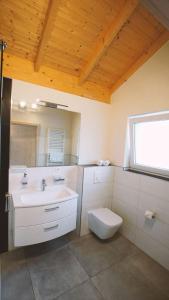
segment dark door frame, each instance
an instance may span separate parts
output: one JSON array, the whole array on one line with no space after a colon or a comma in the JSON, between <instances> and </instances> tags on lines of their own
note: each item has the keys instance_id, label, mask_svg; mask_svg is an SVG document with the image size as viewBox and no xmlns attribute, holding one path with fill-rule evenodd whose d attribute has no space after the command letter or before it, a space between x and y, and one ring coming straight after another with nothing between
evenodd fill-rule
<instances>
[{"instance_id":1,"label":"dark door frame","mask_svg":"<svg viewBox=\"0 0 169 300\"><path fill-rule=\"evenodd\" d=\"M8 193L9 183L9 158L10 136L10 121L11 101L12 79L7 78L3 78L3 89L2 98L0 102L0 253L3 252L8 251L8 213L6 205L6 194Z\"/></svg>"}]
</instances>

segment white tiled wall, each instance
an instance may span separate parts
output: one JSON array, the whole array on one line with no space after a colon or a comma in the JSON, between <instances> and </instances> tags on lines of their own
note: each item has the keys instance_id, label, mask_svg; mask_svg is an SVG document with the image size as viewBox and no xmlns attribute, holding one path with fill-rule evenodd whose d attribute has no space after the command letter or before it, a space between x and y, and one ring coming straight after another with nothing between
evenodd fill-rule
<instances>
[{"instance_id":1,"label":"white tiled wall","mask_svg":"<svg viewBox=\"0 0 169 300\"><path fill-rule=\"evenodd\" d=\"M59 175L63 176L65 179L65 184L74 190L76 190L77 186L77 166L57 166L55 167L45 167L27 168L26 170L28 181L28 187L30 188L39 187L40 189L42 179L45 178L46 180L47 185L51 185L54 184L53 179L54 176ZM17 191L21 189L22 189L21 180L23 176L24 171L16 172L15 173L15 170L9 172L9 190L10 192Z\"/></svg>"},{"instance_id":2,"label":"white tiled wall","mask_svg":"<svg viewBox=\"0 0 169 300\"><path fill-rule=\"evenodd\" d=\"M83 177L83 186L82 201L81 222L81 230L80 234L83 235L89 233L88 224L88 216L87 212L92 209L96 208L105 207L111 208L111 204L113 195L113 169L112 165L107 167L88 167L84 168Z\"/></svg>"},{"instance_id":3,"label":"white tiled wall","mask_svg":"<svg viewBox=\"0 0 169 300\"><path fill-rule=\"evenodd\" d=\"M114 167L114 178L113 193L112 210L122 216L124 220L124 223L121 229L122 234L134 243L145 252L169 270L169 181L162 180L147 176L124 171L119 167ZM153 220L145 220L144 214L146 210L153 210L156 214L156 218Z\"/></svg>"}]
</instances>

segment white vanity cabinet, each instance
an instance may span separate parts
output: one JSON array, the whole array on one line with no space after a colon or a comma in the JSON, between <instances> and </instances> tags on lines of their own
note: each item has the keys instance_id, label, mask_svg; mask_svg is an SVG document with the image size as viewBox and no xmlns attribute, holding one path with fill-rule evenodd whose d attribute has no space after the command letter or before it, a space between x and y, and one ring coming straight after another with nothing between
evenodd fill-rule
<instances>
[{"instance_id":1,"label":"white vanity cabinet","mask_svg":"<svg viewBox=\"0 0 169 300\"><path fill-rule=\"evenodd\" d=\"M34 244L44 242L61 236L76 229L77 209L77 193L75 197L67 200L54 203L48 205L32 206L14 206L14 246L22 246Z\"/></svg>"}]
</instances>

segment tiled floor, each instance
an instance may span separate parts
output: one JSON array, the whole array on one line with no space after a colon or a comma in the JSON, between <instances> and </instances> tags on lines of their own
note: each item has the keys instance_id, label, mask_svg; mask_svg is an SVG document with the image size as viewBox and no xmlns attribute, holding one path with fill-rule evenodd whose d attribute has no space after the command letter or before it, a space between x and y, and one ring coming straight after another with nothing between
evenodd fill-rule
<instances>
[{"instance_id":1,"label":"tiled floor","mask_svg":"<svg viewBox=\"0 0 169 300\"><path fill-rule=\"evenodd\" d=\"M89 235L82 238L73 238L68 236L46 243L15 250L11 252L1 255L1 300L169 300L169 272L155 262L123 237L118 234L112 240L105 242L100 241L94 235Z\"/></svg>"}]
</instances>

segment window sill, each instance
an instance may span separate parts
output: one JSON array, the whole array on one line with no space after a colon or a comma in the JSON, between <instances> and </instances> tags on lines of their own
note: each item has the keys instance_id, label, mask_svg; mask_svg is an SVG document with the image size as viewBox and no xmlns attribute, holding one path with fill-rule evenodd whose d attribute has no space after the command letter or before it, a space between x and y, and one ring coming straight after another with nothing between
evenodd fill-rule
<instances>
[{"instance_id":1,"label":"window sill","mask_svg":"<svg viewBox=\"0 0 169 300\"><path fill-rule=\"evenodd\" d=\"M123 168L124 171L126 171L134 173L143 175L159 179L167 181L169 181L169 177L161 175L148 172L146 172L134 169L128 168Z\"/></svg>"}]
</instances>

